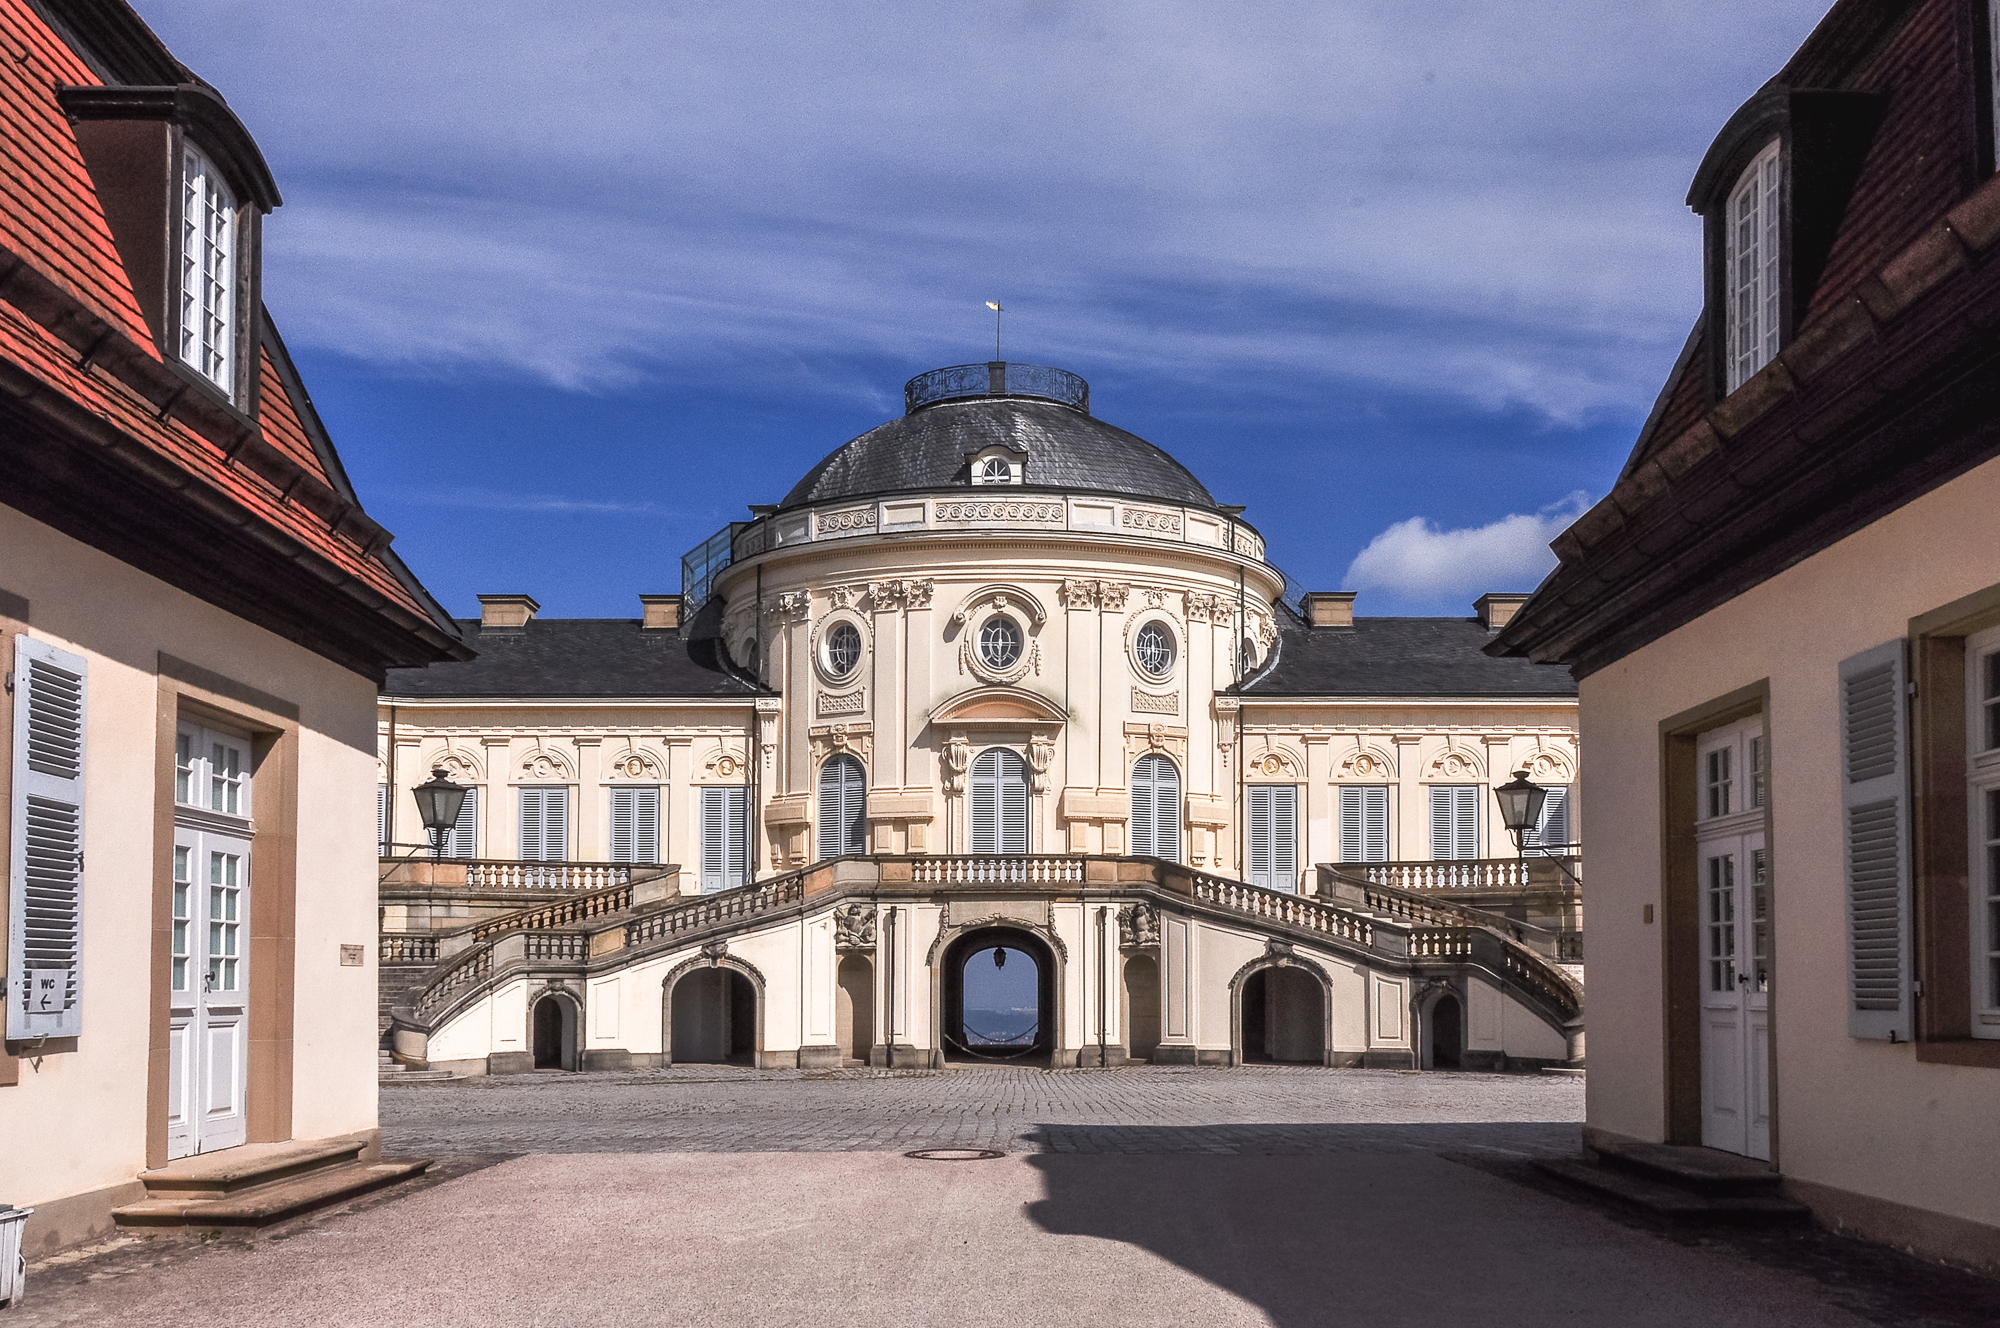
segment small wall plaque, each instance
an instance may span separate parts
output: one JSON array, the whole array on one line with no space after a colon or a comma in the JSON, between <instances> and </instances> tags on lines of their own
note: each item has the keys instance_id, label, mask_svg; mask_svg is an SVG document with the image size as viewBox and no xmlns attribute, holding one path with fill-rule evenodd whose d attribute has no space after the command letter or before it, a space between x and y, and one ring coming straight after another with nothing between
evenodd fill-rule
<instances>
[{"instance_id":1,"label":"small wall plaque","mask_svg":"<svg viewBox=\"0 0 2000 1328\"><path fill-rule=\"evenodd\" d=\"M362 967L364 963L364 946L359 944L341 944L340 948L340 966Z\"/></svg>"}]
</instances>

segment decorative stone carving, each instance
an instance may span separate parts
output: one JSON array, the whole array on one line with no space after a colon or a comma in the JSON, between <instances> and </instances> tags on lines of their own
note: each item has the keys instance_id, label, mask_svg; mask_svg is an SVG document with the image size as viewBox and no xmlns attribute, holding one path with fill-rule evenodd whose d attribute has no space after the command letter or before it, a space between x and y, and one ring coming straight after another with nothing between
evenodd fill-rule
<instances>
[{"instance_id":1,"label":"decorative stone carving","mask_svg":"<svg viewBox=\"0 0 2000 1328\"><path fill-rule=\"evenodd\" d=\"M1158 588L1147 587L1141 589L1141 594L1147 608L1157 609L1164 607L1168 596L1168 592Z\"/></svg>"},{"instance_id":2,"label":"decorative stone carving","mask_svg":"<svg viewBox=\"0 0 2000 1328\"><path fill-rule=\"evenodd\" d=\"M1145 692L1135 687L1132 691L1131 701L1132 707L1135 712L1177 715L1180 713L1180 694L1178 690L1162 694L1153 694Z\"/></svg>"},{"instance_id":3,"label":"decorative stone carving","mask_svg":"<svg viewBox=\"0 0 2000 1328\"><path fill-rule=\"evenodd\" d=\"M1161 944L1157 910L1149 903L1137 902L1120 908L1117 915L1121 949L1156 948Z\"/></svg>"},{"instance_id":4,"label":"decorative stone carving","mask_svg":"<svg viewBox=\"0 0 2000 1328\"><path fill-rule=\"evenodd\" d=\"M1046 774L1055 753L1055 744L1052 738L1044 733L1035 733L1030 739L1027 758L1032 774L1032 792L1038 795L1046 793L1048 787Z\"/></svg>"},{"instance_id":5,"label":"decorative stone carving","mask_svg":"<svg viewBox=\"0 0 2000 1328\"><path fill-rule=\"evenodd\" d=\"M1098 602L1099 583L1095 581L1081 580L1065 580L1061 584L1059 593L1066 608L1080 610L1094 608Z\"/></svg>"},{"instance_id":6,"label":"decorative stone carving","mask_svg":"<svg viewBox=\"0 0 2000 1328\"><path fill-rule=\"evenodd\" d=\"M973 758L972 745L963 734L954 734L944 745L942 752L944 764L944 790L948 796L958 796L964 792L966 774Z\"/></svg>"},{"instance_id":7,"label":"decorative stone carving","mask_svg":"<svg viewBox=\"0 0 2000 1328\"><path fill-rule=\"evenodd\" d=\"M984 502L965 501L940 502L935 505L936 518L941 521L1009 520L1014 521L1059 522L1065 519L1064 505L1059 502L1015 501Z\"/></svg>"},{"instance_id":8,"label":"decorative stone carving","mask_svg":"<svg viewBox=\"0 0 2000 1328\"><path fill-rule=\"evenodd\" d=\"M837 610L847 609L858 605L867 592L867 586L835 586L825 591L830 609Z\"/></svg>"},{"instance_id":9,"label":"decorative stone carving","mask_svg":"<svg viewBox=\"0 0 2000 1328\"><path fill-rule=\"evenodd\" d=\"M872 504L865 507L820 514L817 519L817 528L822 535L875 528L877 521L877 510Z\"/></svg>"},{"instance_id":10,"label":"decorative stone carving","mask_svg":"<svg viewBox=\"0 0 2000 1328\"><path fill-rule=\"evenodd\" d=\"M1190 590L1186 595L1186 616L1191 621L1206 621L1226 623L1233 614L1233 603L1224 595Z\"/></svg>"},{"instance_id":11,"label":"decorative stone carving","mask_svg":"<svg viewBox=\"0 0 2000 1328\"><path fill-rule=\"evenodd\" d=\"M834 911L836 949L843 951L872 951L876 945L876 908L872 905L855 902L842 905Z\"/></svg>"},{"instance_id":12,"label":"decorative stone carving","mask_svg":"<svg viewBox=\"0 0 2000 1328\"><path fill-rule=\"evenodd\" d=\"M567 780L570 776L569 765L559 754L538 748L523 759L519 769L523 780L547 782Z\"/></svg>"},{"instance_id":13,"label":"decorative stone carving","mask_svg":"<svg viewBox=\"0 0 2000 1328\"><path fill-rule=\"evenodd\" d=\"M1338 771L1341 776L1354 779L1385 780L1395 778L1395 763L1389 755L1379 749L1358 744L1342 761Z\"/></svg>"},{"instance_id":14,"label":"decorative stone carving","mask_svg":"<svg viewBox=\"0 0 2000 1328\"><path fill-rule=\"evenodd\" d=\"M871 730L868 724L837 723L832 725L814 727L808 731L809 745L815 764L843 752L852 752L866 762L870 756Z\"/></svg>"},{"instance_id":15,"label":"decorative stone carving","mask_svg":"<svg viewBox=\"0 0 2000 1328\"><path fill-rule=\"evenodd\" d=\"M1450 744L1445 751L1437 756L1430 764L1429 771L1432 777L1444 779L1478 779L1483 777L1483 767L1477 755L1465 749Z\"/></svg>"},{"instance_id":16,"label":"decorative stone carving","mask_svg":"<svg viewBox=\"0 0 2000 1328\"><path fill-rule=\"evenodd\" d=\"M700 952L703 958L709 960L711 964L718 965L728 954L728 943L724 940L714 940L703 944Z\"/></svg>"},{"instance_id":17,"label":"decorative stone carving","mask_svg":"<svg viewBox=\"0 0 2000 1328\"><path fill-rule=\"evenodd\" d=\"M766 615L778 621L805 622L810 616L811 598L808 591L785 592L774 597L766 606Z\"/></svg>"},{"instance_id":18,"label":"decorative stone carving","mask_svg":"<svg viewBox=\"0 0 2000 1328\"><path fill-rule=\"evenodd\" d=\"M1124 611L1131 587L1128 583L1104 581L1097 583L1100 607L1108 611Z\"/></svg>"},{"instance_id":19,"label":"decorative stone carving","mask_svg":"<svg viewBox=\"0 0 2000 1328\"><path fill-rule=\"evenodd\" d=\"M1565 754L1539 746L1523 762L1531 780L1538 783L1573 783L1573 766Z\"/></svg>"},{"instance_id":20,"label":"decorative stone carving","mask_svg":"<svg viewBox=\"0 0 2000 1328\"><path fill-rule=\"evenodd\" d=\"M828 716L866 713L865 688L843 693L819 692L817 703L817 714Z\"/></svg>"},{"instance_id":21,"label":"decorative stone carving","mask_svg":"<svg viewBox=\"0 0 2000 1328\"><path fill-rule=\"evenodd\" d=\"M628 748L611 759L606 768L611 778L636 780L648 782L659 782L662 777L661 767L653 757L635 748Z\"/></svg>"},{"instance_id":22,"label":"decorative stone carving","mask_svg":"<svg viewBox=\"0 0 2000 1328\"><path fill-rule=\"evenodd\" d=\"M1248 771L1253 774L1269 777L1283 777L1295 780L1300 777L1303 769L1303 762L1296 753L1279 747L1267 745L1248 758Z\"/></svg>"},{"instance_id":23,"label":"decorative stone carving","mask_svg":"<svg viewBox=\"0 0 2000 1328\"><path fill-rule=\"evenodd\" d=\"M1141 530L1178 535L1181 528L1181 516L1177 513L1156 512L1130 508L1125 508L1121 514L1121 524L1128 529Z\"/></svg>"},{"instance_id":24,"label":"decorative stone carving","mask_svg":"<svg viewBox=\"0 0 2000 1328\"><path fill-rule=\"evenodd\" d=\"M930 579L905 581L906 606L911 609L923 609L929 607L934 589L934 582Z\"/></svg>"},{"instance_id":25,"label":"decorative stone carving","mask_svg":"<svg viewBox=\"0 0 2000 1328\"><path fill-rule=\"evenodd\" d=\"M742 778L746 769L746 757L740 747L730 747L717 743L712 745L702 767L703 772L716 781L735 782Z\"/></svg>"},{"instance_id":26,"label":"decorative stone carving","mask_svg":"<svg viewBox=\"0 0 2000 1328\"><path fill-rule=\"evenodd\" d=\"M441 768L457 782L475 783L480 781L479 766L477 758L448 745L444 750L432 758L429 764L434 768Z\"/></svg>"}]
</instances>

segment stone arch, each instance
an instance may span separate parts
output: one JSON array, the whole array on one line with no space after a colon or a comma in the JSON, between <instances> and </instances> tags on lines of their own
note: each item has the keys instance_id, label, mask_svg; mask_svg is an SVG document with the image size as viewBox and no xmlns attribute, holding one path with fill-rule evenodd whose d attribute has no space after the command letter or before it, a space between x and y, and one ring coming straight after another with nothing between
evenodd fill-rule
<instances>
[{"instance_id":1,"label":"stone arch","mask_svg":"<svg viewBox=\"0 0 2000 1328\"><path fill-rule=\"evenodd\" d=\"M1415 1038L1414 1050L1417 1067L1424 1070L1464 1068L1464 1060L1469 1041L1469 994L1463 981L1434 977L1412 999L1412 1028ZM1452 1044L1447 1064L1437 1064L1438 1036L1442 1031ZM1456 1012L1454 1020L1441 1021L1440 1005L1449 1000Z\"/></svg>"},{"instance_id":2,"label":"stone arch","mask_svg":"<svg viewBox=\"0 0 2000 1328\"><path fill-rule=\"evenodd\" d=\"M629 743L605 764L606 778L614 782L629 782L647 784L658 784L666 782L666 762L657 753L634 742Z\"/></svg>"},{"instance_id":3,"label":"stone arch","mask_svg":"<svg viewBox=\"0 0 2000 1328\"><path fill-rule=\"evenodd\" d=\"M1065 943L1050 923L998 912L954 922L948 905L924 959L931 978L932 1043L937 1066L942 1067L945 1011L944 957L948 948L961 938L980 931L1013 930L1039 942L1054 957L1049 977L1053 985L1049 1008L1051 1064L1062 1065L1067 1050L1062 1044L1067 998L1065 976L1069 969L1070 954Z\"/></svg>"},{"instance_id":4,"label":"stone arch","mask_svg":"<svg viewBox=\"0 0 2000 1328\"><path fill-rule=\"evenodd\" d=\"M1264 954L1243 965L1230 980L1231 1032L1230 1065L1240 1066L1246 1063L1245 1028L1245 991L1253 977L1274 970L1289 970L1302 973L1317 985L1321 1009L1318 1024L1320 1064L1331 1064L1333 1033L1333 985L1327 972L1319 963L1274 943Z\"/></svg>"},{"instance_id":5,"label":"stone arch","mask_svg":"<svg viewBox=\"0 0 2000 1328\"><path fill-rule=\"evenodd\" d=\"M581 1069L581 1036L583 1013L581 1001L561 983L550 983L527 1003L527 1043L535 1069L555 1069L574 1071Z\"/></svg>"},{"instance_id":6,"label":"stone arch","mask_svg":"<svg viewBox=\"0 0 2000 1328\"><path fill-rule=\"evenodd\" d=\"M1066 963L1043 930L1013 918L999 917L956 929L957 933L942 949L939 962L933 969L937 1003L932 1007L938 1060L954 1053L961 1057L984 1058L966 1036L964 999L965 969L972 957L996 946L1031 955L1036 965L1038 1024L1036 1039L1024 1054L1000 1056L1015 1063L1068 1065L1061 1042L1063 1025L1061 993Z\"/></svg>"},{"instance_id":7,"label":"stone arch","mask_svg":"<svg viewBox=\"0 0 2000 1328\"><path fill-rule=\"evenodd\" d=\"M1398 777L1396 760L1389 751L1376 744L1357 741L1354 747L1341 758L1335 773L1335 778L1372 782L1394 781Z\"/></svg>"},{"instance_id":8,"label":"stone arch","mask_svg":"<svg viewBox=\"0 0 2000 1328\"><path fill-rule=\"evenodd\" d=\"M747 961L729 954L719 945L704 946L702 953L674 966L662 980L662 1065L676 1064L674 1042L674 1005L676 988L682 980L703 970L725 970L748 982L751 994L751 1027L744 1042L752 1064L762 1068L765 1063L766 981L760 970Z\"/></svg>"},{"instance_id":9,"label":"stone arch","mask_svg":"<svg viewBox=\"0 0 2000 1328\"><path fill-rule=\"evenodd\" d=\"M1530 781L1538 783L1573 784L1575 780L1573 756L1538 741L1535 749L1514 763L1515 767L1528 769Z\"/></svg>"},{"instance_id":10,"label":"stone arch","mask_svg":"<svg viewBox=\"0 0 2000 1328\"><path fill-rule=\"evenodd\" d=\"M426 771L435 768L443 768L448 776L461 783L480 783L484 780L483 765L479 758L447 738L436 752L420 762Z\"/></svg>"},{"instance_id":11,"label":"stone arch","mask_svg":"<svg viewBox=\"0 0 2000 1328\"><path fill-rule=\"evenodd\" d=\"M1486 776L1485 762L1479 752L1448 739L1447 747L1433 757L1426 767L1430 778L1445 781L1483 781Z\"/></svg>"},{"instance_id":12,"label":"stone arch","mask_svg":"<svg viewBox=\"0 0 2000 1328\"><path fill-rule=\"evenodd\" d=\"M538 744L535 748L522 757L517 767L520 779L525 782L550 783L563 783L574 782L574 768L570 760L560 753Z\"/></svg>"},{"instance_id":13,"label":"stone arch","mask_svg":"<svg viewBox=\"0 0 2000 1328\"><path fill-rule=\"evenodd\" d=\"M1245 777L1251 779L1265 779L1283 783L1299 783L1305 779L1306 763L1302 750L1291 743L1264 738L1262 746L1246 758L1244 766Z\"/></svg>"}]
</instances>

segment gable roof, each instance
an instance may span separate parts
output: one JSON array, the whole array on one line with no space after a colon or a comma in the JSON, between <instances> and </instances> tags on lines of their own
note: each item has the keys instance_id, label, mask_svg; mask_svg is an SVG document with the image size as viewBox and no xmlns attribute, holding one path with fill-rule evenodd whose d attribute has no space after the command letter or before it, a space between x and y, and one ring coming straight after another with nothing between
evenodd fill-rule
<instances>
[{"instance_id":1,"label":"gable roof","mask_svg":"<svg viewBox=\"0 0 2000 1328\"><path fill-rule=\"evenodd\" d=\"M1477 618L1357 617L1350 628L1286 626L1280 632L1271 662L1245 685L1233 690L1246 697L1442 696L1574 699L1578 689L1568 670L1535 664L1523 659L1498 659L1483 653L1494 636Z\"/></svg>"}]
</instances>

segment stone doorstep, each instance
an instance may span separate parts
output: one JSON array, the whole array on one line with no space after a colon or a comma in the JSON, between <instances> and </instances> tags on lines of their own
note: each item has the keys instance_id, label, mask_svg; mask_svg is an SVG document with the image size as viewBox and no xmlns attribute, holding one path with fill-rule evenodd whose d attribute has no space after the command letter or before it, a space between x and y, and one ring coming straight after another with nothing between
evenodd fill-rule
<instances>
[{"instance_id":1,"label":"stone doorstep","mask_svg":"<svg viewBox=\"0 0 2000 1328\"><path fill-rule=\"evenodd\" d=\"M350 1161L239 1189L220 1197L200 1199L151 1198L113 1210L115 1219L121 1226L263 1226L320 1207L365 1194L423 1173L432 1165L431 1159L385 1160L374 1162Z\"/></svg>"},{"instance_id":2,"label":"stone doorstep","mask_svg":"<svg viewBox=\"0 0 2000 1328\"><path fill-rule=\"evenodd\" d=\"M1773 1193L1724 1195L1698 1193L1630 1171L1596 1165L1579 1159L1535 1159L1534 1166L1545 1174L1671 1221L1695 1221L1741 1225L1773 1225L1805 1221L1811 1214L1805 1205Z\"/></svg>"},{"instance_id":3,"label":"stone doorstep","mask_svg":"<svg viewBox=\"0 0 2000 1328\"><path fill-rule=\"evenodd\" d=\"M1707 1147L1654 1144L1596 1136L1588 1149L1602 1166L1711 1197L1761 1195L1776 1196L1783 1179L1768 1163Z\"/></svg>"},{"instance_id":4,"label":"stone doorstep","mask_svg":"<svg viewBox=\"0 0 2000 1328\"><path fill-rule=\"evenodd\" d=\"M450 1071L442 1070L411 1070L399 1065L392 1070L383 1070L378 1077L378 1083L384 1084L441 1082L456 1079L457 1075Z\"/></svg>"},{"instance_id":5,"label":"stone doorstep","mask_svg":"<svg viewBox=\"0 0 2000 1328\"><path fill-rule=\"evenodd\" d=\"M336 1138L316 1141L244 1144L207 1154L199 1154L175 1160L164 1167L140 1173L138 1178L146 1187L149 1200L211 1200L305 1172L331 1167L357 1160L367 1143L360 1138Z\"/></svg>"}]
</instances>

